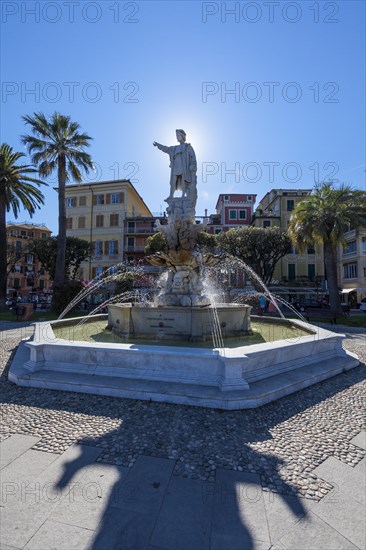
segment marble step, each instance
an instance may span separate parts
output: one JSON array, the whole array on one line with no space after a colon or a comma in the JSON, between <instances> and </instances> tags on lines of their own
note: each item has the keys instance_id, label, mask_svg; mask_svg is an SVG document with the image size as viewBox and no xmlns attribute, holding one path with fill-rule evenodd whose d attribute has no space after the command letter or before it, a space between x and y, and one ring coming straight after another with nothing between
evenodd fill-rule
<instances>
[{"instance_id":1,"label":"marble step","mask_svg":"<svg viewBox=\"0 0 366 550\"><path fill-rule=\"evenodd\" d=\"M307 365L301 368L273 376L251 383L249 389L245 390L222 391L219 387L200 385L185 383L183 379L176 382L162 382L162 381L104 376L68 372L52 371L44 369L30 373L21 367L12 369L9 375L9 379L19 385L94 394L181 404L227 409L254 408L317 383L358 365L359 361L354 355L344 354ZM24 349L18 351L20 360L24 360L26 352ZM17 362L17 355L13 361Z\"/></svg>"}]
</instances>

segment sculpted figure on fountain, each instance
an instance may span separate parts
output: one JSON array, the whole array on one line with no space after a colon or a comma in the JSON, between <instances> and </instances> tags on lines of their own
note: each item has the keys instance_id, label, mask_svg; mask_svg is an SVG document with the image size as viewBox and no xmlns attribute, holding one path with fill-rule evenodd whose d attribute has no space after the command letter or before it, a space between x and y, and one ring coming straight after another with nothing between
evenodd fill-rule
<instances>
[{"instance_id":1,"label":"sculpted figure on fountain","mask_svg":"<svg viewBox=\"0 0 366 550\"><path fill-rule=\"evenodd\" d=\"M210 301L203 293L203 285L200 278L202 267L206 262L215 263L212 256L206 258L196 249L196 240L197 234L202 227L196 224L195 215L195 210L197 199L197 164L195 152L191 144L186 144L186 134L183 129L178 129L176 135L179 145L165 146L154 141L153 145L169 155L171 172L170 179L170 196L165 200L168 204L167 212L168 216L168 225L162 225L158 224L156 228L164 234L169 248L168 253L158 252L147 259L154 265L163 266L169 270L167 278L158 297L158 305L199 306L209 305ZM176 191L181 191L181 196L175 196Z\"/></svg>"}]
</instances>

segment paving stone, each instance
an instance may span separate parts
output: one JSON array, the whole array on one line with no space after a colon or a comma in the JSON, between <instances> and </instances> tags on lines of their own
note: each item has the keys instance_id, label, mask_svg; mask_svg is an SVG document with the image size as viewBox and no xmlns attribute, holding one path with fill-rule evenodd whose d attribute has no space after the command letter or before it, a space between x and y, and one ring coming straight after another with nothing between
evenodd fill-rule
<instances>
[{"instance_id":1,"label":"paving stone","mask_svg":"<svg viewBox=\"0 0 366 550\"><path fill-rule=\"evenodd\" d=\"M356 446L366 450L366 431L361 431L358 435L353 438L350 442L351 443Z\"/></svg>"},{"instance_id":2,"label":"paving stone","mask_svg":"<svg viewBox=\"0 0 366 550\"><path fill-rule=\"evenodd\" d=\"M313 471L319 476L324 479L334 486L334 490L326 498L327 501L332 500L335 502L339 494L352 498L364 506L366 503L366 478L364 473L361 469L348 466L333 457L329 458Z\"/></svg>"},{"instance_id":3,"label":"paving stone","mask_svg":"<svg viewBox=\"0 0 366 550\"><path fill-rule=\"evenodd\" d=\"M333 482L337 482L352 473L352 468L339 460L333 457L329 457L323 462L313 470L313 473L325 480L331 483Z\"/></svg>"},{"instance_id":4,"label":"paving stone","mask_svg":"<svg viewBox=\"0 0 366 550\"><path fill-rule=\"evenodd\" d=\"M360 469L363 473L363 475L366 475L366 458L364 458L355 466L355 470L359 471Z\"/></svg>"},{"instance_id":5,"label":"paving stone","mask_svg":"<svg viewBox=\"0 0 366 550\"><path fill-rule=\"evenodd\" d=\"M213 498L213 492L206 482L181 478L173 478L170 483L166 493L160 513L151 540L151 544L163 548L171 548L177 550L183 550L197 548L202 550L210 548L210 528Z\"/></svg>"},{"instance_id":6,"label":"paving stone","mask_svg":"<svg viewBox=\"0 0 366 550\"><path fill-rule=\"evenodd\" d=\"M13 461L19 457L38 442L41 438L27 435L19 434L15 434L0 443L0 468L1 470Z\"/></svg>"},{"instance_id":7,"label":"paving stone","mask_svg":"<svg viewBox=\"0 0 366 550\"><path fill-rule=\"evenodd\" d=\"M1 506L5 506L21 492L23 487L39 475L55 460L59 457L59 455L37 451L34 451L30 449L6 466L1 472L0 497L0 502Z\"/></svg>"},{"instance_id":8,"label":"paving stone","mask_svg":"<svg viewBox=\"0 0 366 550\"><path fill-rule=\"evenodd\" d=\"M1 532L1 539L4 544L15 545L22 548L34 535L65 497L70 494L73 484L77 483L82 476L82 469L89 464L93 463L102 451L93 447L75 445L70 448L57 459L31 483L26 486L10 504L0 510Z\"/></svg>"},{"instance_id":9,"label":"paving stone","mask_svg":"<svg viewBox=\"0 0 366 550\"><path fill-rule=\"evenodd\" d=\"M271 544L256 540L252 541L245 546L243 546L243 541L240 541L237 537L228 535L221 534L216 534L211 543L210 550L248 550L246 549L255 550L268 550L272 547L269 545Z\"/></svg>"},{"instance_id":10,"label":"paving stone","mask_svg":"<svg viewBox=\"0 0 366 550\"><path fill-rule=\"evenodd\" d=\"M213 549L219 548L223 537L230 537L231 544L245 548L251 548L255 540L270 544L269 535L262 489L259 475L218 469L216 475L212 521L211 544Z\"/></svg>"},{"instance_id":11,"label":"paving stone","mask_svg":"<svg viewBox=\"0 0 366 550\"><path fill-rule=\"evenodd\" d=\"M26 550L88 550L91 546L91 542L95 535L94 531L89 530L74 526L54 521L48 519L36 533L23 549Z\"/></svg>"},{"instance_id":12,"label":"paving stone","mask_svg":"<svg viewBox=\"0 0 366 550\"><path fill-rule=\"evenodd\" d=\"M288 496L266 491L263 496L270 537L272 544L276 542L288 532L291 530L292 526L300 520L309 510L313 508L316 503L314 500L302 498L296 495Z\"/></svg>"},{"instance_id":13,"label":"paving stone","mask_svg":"<svg viewBox=\"0 0 366 550\"><path fill-rule=\"evenodd\" d=\"M270 550L358 550L357 546L353 544L311 511L306 516L293 526L293 528L274 545Z\"/></svg>"},{"instance_id":14,"label":"paving stone","mask_svg":"<svg viewBox=\"0 0 366 550\"><path fill-rule=\"evenodd\" d=\"M153 514L145 514L125 508L108 507L105 516L100 524L92 545L92 550L145 550L151 536L156 520Z\"/></svg>"},{"instance_id":15,"label":"paving stone","mask_svg":"<svg viewBox=\"0 0 366 550\"><path fill-rule=\"evenodd\" d=\"M97 529L98 525L102 520L107 507L111 505L111 496L113 492L119 492L118 488L129 472L128 468L124 468L115 466L97 463L86 467L81 478L70 495L63 500L50 517L50 519L70 524L92 530Z\"/></svg>"},{"instance_id":16,"label":"paving stone","mask_svg":"<svg viewBox=\"0 0 366 550\"><path fill-rule=\"evenodd\" d=\"M139 456L134 465L129 471L127 476L111 495L111 505L115 507L120 507L144 514L155 513L158 506L160 506L172 474L176 461L147 456Z\"/></svg>"},{"instance_id":17,"label":"paving stone","mask_svg":"<svg viewBox=\"0 0 366 550\"><path fill-rule=\"evenodd\" d=\"M365 506L356 501L350 497L345 495L341 492L335 496L333 502L325 499L314 506L312 512L320 518L359 548L366 548L366 536L365 525L366 513Z\"/></svg>"}]
</instances>

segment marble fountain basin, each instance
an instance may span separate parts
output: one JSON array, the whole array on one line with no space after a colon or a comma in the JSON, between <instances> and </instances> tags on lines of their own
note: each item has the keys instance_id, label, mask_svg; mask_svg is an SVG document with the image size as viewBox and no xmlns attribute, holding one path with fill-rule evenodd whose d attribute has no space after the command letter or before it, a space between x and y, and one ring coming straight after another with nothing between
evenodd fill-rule
<instances>
[{"instance_id":1,"label":"marble fountain basin","mask_svg":"<svg viewBox=\"0 0 366 550\"><path fill-rule=\"evenodd\" d=\"M132 341L123 343L73 340L57 337L63 327L74 327L82 318L40 323L36 323L34 337L20 344L9 371L9 379L17 385L145 400L232 410L258 407L357 366L359 361L356 355L343 349L342 341L345 336L298 320L285 320L277 318L254 318L255 322L280 324L297 330L300 336L249 345L239 345L217 349L200 346L200 342L186 347L179 342L174 345L149 344ZM89 322L104 322L107 326L107 315L96 315Z\"/></svg>"}]
</instances>

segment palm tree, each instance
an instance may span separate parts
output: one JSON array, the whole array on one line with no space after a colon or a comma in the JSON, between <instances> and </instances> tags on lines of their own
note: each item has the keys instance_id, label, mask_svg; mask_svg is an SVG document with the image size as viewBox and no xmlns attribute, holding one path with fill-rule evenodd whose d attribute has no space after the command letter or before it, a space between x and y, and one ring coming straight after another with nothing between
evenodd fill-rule
<instances>
[{"instance_id":1,"label":"palm tree","mask_svg":"<svg viewBox=\"0 0 366 550\"><path fill-rule=\"evenodd\" d=\"M42 193L34 184L38 186L46 184L32 176L37 172L35 167L31 165L18 164L19 159L26 156L24 153L13 151L12 147L6 144L0 144L0 248L1 252L0 257L0 308L4 307L6 298L7 278L7 246L6 223L6 212L12 211L15 218L17 218L21 205L27 210L31 217L37 208L44 203L44 197Z\"/></svg>"},{"instance_id":2,"label":"palm tree","mask_svg":"<svg viewBox=\"0 0 366 550\"><path fill-rule=\"evenodd\" d=\"M72 180L76 182L82 182L81 169L88 173L93 167L91 156L83 150L89 146L92 138L85 133L81 133L79 124L71 121L70 117L55 112L48 121L43 113L36 113L32 116L24 116L23 120L31 127L33 135L22 135L22 142L27 146L33 162L38 168L41 176L48 177L53 171L57 169L58 181L58 235L56 264L54 286L59 286L64 283L65 275L66 227L66 213L65 190L66 182Z\"/></svg>"},{"instance_id":3,"label":"palm tree","mask_svg":"<svg viewBox=\"0 0 366 550\"><path fill-rule=\"evenodd\" d=\"M338 189L333 187L331 183L323 183L314 189L314 193L298 204L292 214L288 230L293 242L301 248L314 243L323 243L324 257L329 294L330 308L338 314L341 310L341 301L338 288L337 259L337 249L344 241L344 234L350 225L353 229L358 230L365 226L366 218L366 192L354 190L348 185L342 185Z\"/></svg>"}]
</instances>

